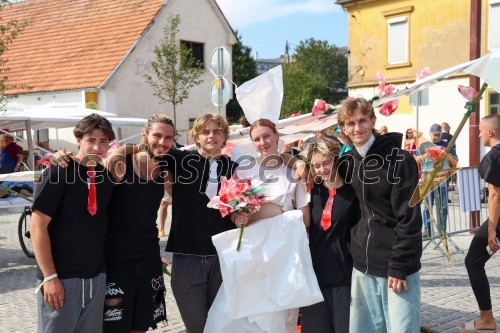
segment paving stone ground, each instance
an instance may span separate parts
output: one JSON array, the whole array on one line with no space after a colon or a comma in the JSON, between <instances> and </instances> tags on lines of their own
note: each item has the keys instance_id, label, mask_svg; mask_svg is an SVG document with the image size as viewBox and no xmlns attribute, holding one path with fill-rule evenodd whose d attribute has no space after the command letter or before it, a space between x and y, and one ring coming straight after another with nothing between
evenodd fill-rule
<instances>
[{"instance_id":1,"label":"paving stone ground","mask_svg":"<svg viewBox=\"0 0 500 333\"><path fill-rule=\"evenodd\" d=\"M422 305L421 310L422 326L432 331L446 333L457 332L459 324L477 317L477 305L469 283L466 270L463 263L465 255L452 248L452 262L448 262L431 244L424 251L422 259L421 281L422 289ZM31 333L36 331L36 314L35 297L33 293L35 285L35 261L26 257L20 247L17 233L18 221L22 210L8 210L2 209L0 213L0 332L14 332ZM490 281L494 309L496 318L500 318L500 254L493 257L487 264L487 271ZM170 332L175 333L186 332L181 319L169 286L170 282L167 276L167 308L169 320L168 325L163 325L152 332ZM472 237L466 234L453 236L453 239L462 250L467 250ZM161 242L162 255L166 255L163 251L165 245L166 237L162 237ZM500 321L496 324L500 328Z\"/></svg>"}]
</instances>

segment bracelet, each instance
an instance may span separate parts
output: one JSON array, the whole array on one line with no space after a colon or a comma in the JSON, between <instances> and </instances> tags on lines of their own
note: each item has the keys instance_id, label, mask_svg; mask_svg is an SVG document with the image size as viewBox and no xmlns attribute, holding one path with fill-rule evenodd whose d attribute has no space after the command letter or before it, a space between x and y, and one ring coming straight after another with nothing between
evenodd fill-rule
<instances>
[{"instance_id":1,"label":"bracelet","mask_svg":"<svg viewBox=\"0 0 500 333\"><path fill-rule=\"evenodd\" d=\"M36 288L35 291L35 296L41 288L42 288L45 283L58 277L57 273L55 273L45 278L44 279Z\"/></svg>"}]
</instances>

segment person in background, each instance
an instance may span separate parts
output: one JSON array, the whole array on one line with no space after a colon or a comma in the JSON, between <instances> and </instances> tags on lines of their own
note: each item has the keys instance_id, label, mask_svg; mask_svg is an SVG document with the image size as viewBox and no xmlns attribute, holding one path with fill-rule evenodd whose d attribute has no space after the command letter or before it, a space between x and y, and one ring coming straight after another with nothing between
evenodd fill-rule
<instances>
[{"instance_id":1,"label":"person in background","mask_svg":"<svg viewBox=\"0 0 500 333\"><path fill-rule=\"evenodd\" d=\"M23 148L17 144L16 144L14 135L10 134L5 134L5 141L6 145L2 151L2 155L0 173L2 174L16 172L20 171L21 166L23 157Z\"/></svg>"},{"instance_id":2,"label":"person in background","mask_svg":"<svg viewBox=\"0 0 500 333\"><path fill-rule=\"evenodd\" d=\"M385 125L381 127L379 133L382 135L384 135L388 133L388 130L387 125L386 127Z\"/></svg>"},{"instance_id":3,"label":"person in background","mask_svg":"<svg viewBox=\"0 0 500 333\"><path fill-rule=\"evenodd\" d=\"M443 122L441 125L442 129L442 141L449 143L453 137L454 136L450 134L450 130L451 130L450 126L447 122ZM454 146L453 148L455 148Z\"/></svg>"},{"instance_id":4,"label":"person in background","mask_svg":"<svg viewBox=\"0 0 500 333\"><path fill-rule=\"evenodd\" d=\"M351 230L351 252L353 259L350 318L350 332L356 333L365 332L375 333L392 332L420 333L420 275L422 247L422 217L419 203L410 208L410 200L417 187L418 179L417 165L410 153L402 149L402 134L393 132L382 136L375 130L376 118L372 105L363 98L350 98L342 101L338 114L339 123L353 145L353 150L343 155L339 163L339 172L347 184L351 184L360 202L361 219Z\"/></svg>"},{"instance_id":5,"label":"person in background","mask_svg":"<svg viewBox=\"0 0 500 333\"><path fill-rule=\"evenodd\" d=\"M409 127L406 131L403 149L407 151L413 156L415 156L417 152L417 140L415 136L414 138L414 132L417 132L413 129Z\"/></svg>"},{"instance_id":6,"label":"person in background","mask_svg":"<svg viewBox=\"0 0 500 333\"><path fill-rule=\"evenodd\" d=\"M97 114L92 114L79 121L75 128L74 133L79 150L76 156L68 162L66 167L52 166L43 171L32 208L31 234L37 265L37 277L39 284L36 289L38 309L38 332L79 332L87 333L103 332L103 310L106 291L106 280L104 254L105 233L109 218L108 206L111 201L114 185L111 176L99 162L106 153L110 142L116 138L110 122Z\"/></svg>"},{"instance_id":7,"label":"person in background","mask_svg":"<svg viewBox=\"0 0 500 333\"><path fill-rule=\"evenodd\" d=\"M439 196L440 200L437 204L439 213L435 215L437 222L444 231L446 230L446 226L448 214L448 189L447 182L444 181L424 198L428 204L424 204L424 212L423 216L424 226L424 231L423 236L426 237L432 236L430 214L428 206L432 209L435 201L435 197ZM422 171L429 173L434 169L434 163L431 158L427 156L426 149L436 146L440 147L443 150L447 148L448 144L442 140L442 126L436 123L431 126L429 133L431 140L423 143L418 147L415 159L422 167ZM450 154L447 155L442 169L448 169L456 165L458 158L454 149L451 149Z\"/></svg>"},{"instance_id":8,"label":"person in background","mask_svg":"<svg viewBox=\"0 0 500 333\"><path fill-rule=\"evenodd\" d=\"M312 174L316 179L312 190L310 206L311 222L308 227L309 243L314 270L325 301L302 308L302 333L349 333L349 321L351 285L351 279L353 264L350 248L350 231L360 218L359 202L352 187L344 182L343 178L338 173L338 164L340 147L337 141L325 139L317 139L314 144L310 145L299 155L305 159L310 168Z\"/></svg>"},{"instance_id":9,"label":"person in background","mask_svg":"<svg viewBox=\"0 0 500 333\"><path fill-rule=\"evenodd\" d=\"M250 124L246 118L245 115L242 115L239 119L239 123L241 124L242 128L250 127Z\"/></svg>"},{"instance_id":10,"label":"person in background","mask_svg":"<svg viewBox=\"0 0 500 333\"><path fill-rule=\"evenodd\" d=\"M497 252L500 248L498 240L500 237L500 171L500 128L500 115L490 115L483 118L479 125L479 135L485 147L491 147L491 149L482 159L479 166L479 171L480 175L488 185L489 192L488 197L488 219L482 224L471 242L465 261L466 266L471 286L478 304L480 312L479 318L470 322L464 324L461 328L462 332L492 332L496 332L496 323L493 315L489 282L485 270L485 264L491 258L492 254ZM487 251L488 246L491 253Z\"/></svg>"}]
</instances>

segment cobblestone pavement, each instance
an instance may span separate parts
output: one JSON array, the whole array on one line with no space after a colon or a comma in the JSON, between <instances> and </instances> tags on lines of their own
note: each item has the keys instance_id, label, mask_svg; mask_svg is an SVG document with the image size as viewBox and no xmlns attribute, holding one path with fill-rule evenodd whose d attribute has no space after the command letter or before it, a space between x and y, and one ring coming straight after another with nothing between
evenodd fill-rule
<instances>
[{"instance_id":1,"label":"cobblestone pavement","mask_svg":"<svg viewBox=\"0 0 500 333\"><path fill-rule=\"evenodd\" d=\"M463 262L465 255L451 247L452 259L450 263L430 244L424 251L422 262L421 278L422 292L422 306L421 310L422 326L432 331L446 333L457 332L459 324L477 317L477 305L471 289ZM1 209L0 214L0 332L15 332L30 333L36 331L36 301L33 293L35 285L35 261L26 257L20 247L17 233L18 221L21 211ZM169 286L170 282L166 275L167 297L168 325L163 325L152 332L186 332L181 319ZM496 318L500 318L500 253L488 262L487 271L490 281ZM452 238L461 249L467 250L471 239L471 235L459 235ZM166 237L162 237L161 242L162 255L166 255L163 251L165 245Z\"/></svg>"}]
</instances>

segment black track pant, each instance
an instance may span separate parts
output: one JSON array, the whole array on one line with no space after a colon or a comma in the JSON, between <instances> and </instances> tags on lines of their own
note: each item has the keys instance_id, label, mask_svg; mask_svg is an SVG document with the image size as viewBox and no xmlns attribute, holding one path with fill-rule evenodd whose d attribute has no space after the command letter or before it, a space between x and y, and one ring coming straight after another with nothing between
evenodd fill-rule
<instances>
[{"instance_id":1,"label":"black track pant","mask_svg":"<svg viewBox=\"0 0 500 333\"><path fill-rule=\"evenodd\" d=\"M476 298L480 310L488 310L492 309L490 291L490 287L485 270L485 264L491 257L488 253L486 247L488 244L488 219L480 226L471 243L469 250L465 259L465 264L469 277L470 283ZM497 237L500 237L500 224L498 224L496 229ZM500 255L500 251L494 255Z\"/></svg>"}]
</instances>

